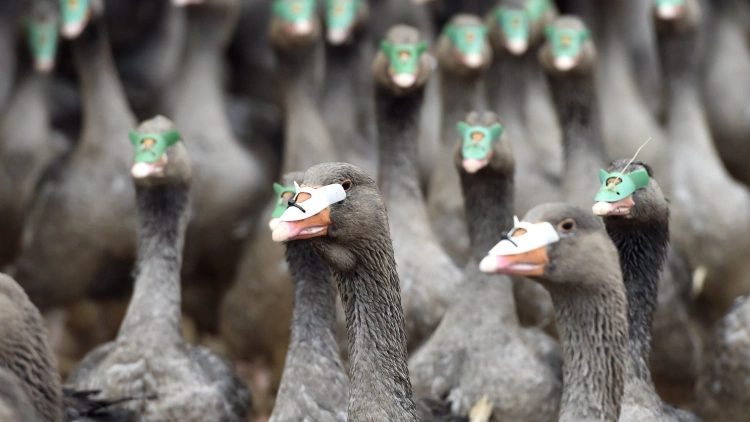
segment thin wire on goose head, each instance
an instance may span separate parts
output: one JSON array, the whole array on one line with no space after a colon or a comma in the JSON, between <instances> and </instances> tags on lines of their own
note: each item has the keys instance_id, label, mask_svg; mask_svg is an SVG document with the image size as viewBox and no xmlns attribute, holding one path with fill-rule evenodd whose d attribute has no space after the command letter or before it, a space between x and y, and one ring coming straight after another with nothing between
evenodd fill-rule
<instances>
[{"instance_id":1,"label":"thin wire on goose head","mask_svg":"<svg viewBox=\"0 0 750 422\"><path fill-rule=\"evenodd\" d=\"M457 123L457 131L462 140L462 165L466 172L471 173L475 173L489 164L493 152L492 148L492 144L498 140L504 132L504 128L502 124L496 123L489 126L475 125L471 125L462 121Z\"/></svg>"},{"instance_id":2,"label":"thin wire on goose head","mask_svg":"<svg viewBox=\"0 0 750 422\"><path fill-rule=\"evenodd\" d=\"M455 23L450 23L445 26L443 30L443 34L450 42L455 52L466 66L472 69L480 68L485 62L484 57L486 48L488 51L488 28L476 17L476 24L467 25Z\"/></svg>"},{"instance_id":3,"label":"thin wire on goose head","mask_svg":"<svg viewBox=\"0 0 750 422\"><path fill-rule=\"evenodd\" d=\"M551 0L528 0L522 8L502 6L502 5L495 8L492 13L499 26L505 48L513 55L522 55L527 51L531 42L531 29L534 24L539 21L552 6Z\"/></svg>"},{"instance_id":4,"label":"thin wire on goose head","mask_svg":"<svg viewBox=\"0 0 750 422\"><path fill-rule=\"evenodd\" d=\"M665 20L672 20L676 19L682 15L685 11L686 7L686 0L654 0L655 13L658 18Z\"/></svg>"},{"instance_id":5,"label":"thin wire on goose head","mask_svg":"<svg viewBox=\"0 0 750 422\"><path fill-rule=\"evenodd\" d=\"M31 53L36 71L45 73L51 71L54 67L58 41L59 21L57 16L53 13L47 13L47 11L33 11L27 22L27 36Z\"/></svg>"},{"instance_id":6,"label":"thin wire on goose head","mask_svg":"<svg viewBox=\"0 0 750 422\"><path fill-rule=\"evenodd\" d=\"M311 34L315 29L315 13L316 5L315 0L274 0L272 4L272 12L273 16L283 22L284 26L292 35L301 36L306 36Z\"/></svg>"},{"instance_id":7,"label":"thin wire on goose head","mask_svg":"<svg viewBox=\"0 0 750 422\"><path fill-rule=\"evenodd\" d=\"M333 45L340 45L345 43L349 38L357 24L358 16L365 5L364 0L326 0L326 16L327 38L328 42Z\"/></svg>"},{"instance_id":8,"label":"thin wire on goose head","mask_svg":"<svg viewBox=\"0 0 750 422\"><path fill-rule=\"evenodd\" d=\"M141 179L154 176L159 177L164 176L164 168L167 163L167 157L166 153L168 148L180 141L182 136L175 130L168 130L160 133L140 133L136 131L130 131L129 135L131 143L135 146L135 154L131 171L132 176L137 179Z\"/></svg>"},{"instance_id":9,"label":"thin wire on goose head","mask_svg":"<svg viewBox=\"0 0 750 422\"><path fill-rule=\"evenodd\" d=\"M394 43L386 39L381 42L380 49L388 61L388 73L393 83L400 88L405 89L410 88L418 81L420 70L420 60L422 56L427 50L427 43L423 41L419 41L415 43Z\"/></svg>"},{"instance_id":10,"label":"thin wire on goose head","mask_svg":"<svg viewBox=\"0 0 750 422\"><path fill-rule=\"evenodd\" d=\"M624 215L629 215L631 209L635 204L632 197L633 193L640 189L645 188L650 183L650 177L647 171L642 169L627 173L626 172L639 153L651 139L650 137L636 152L635 154L621 171L614 172L610 172L600 169L599 175L602 186L594 199L596 202L592 208L593 213L601 216Z\"/></svg>"},{"instance_id":11,"label":"thin wire on goose head","mask_svg":"<svg viewBox=\"0 0 750 422\"><path fill-rule=\"evenodd\" d=\"M60 6L62 22L62 27L61 32L64 37L68 39L73 39L79 36L83 31L90 18L91 12L90 7L90 0L60 0Z\"/></svg>"}]
</instances>

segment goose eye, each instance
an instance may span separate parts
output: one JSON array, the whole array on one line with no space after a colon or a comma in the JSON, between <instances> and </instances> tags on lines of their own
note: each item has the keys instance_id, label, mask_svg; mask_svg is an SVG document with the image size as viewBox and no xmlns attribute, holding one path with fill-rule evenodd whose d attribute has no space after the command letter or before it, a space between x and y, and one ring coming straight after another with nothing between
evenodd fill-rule
<instances>
[{"instance_id":1,"label":"goose eye","mask_svg":"<svg viewBox=\"0 0 750 422\"><path fill-rule=\"evenodd\" d=\"M146 148L150 148L154 146L156 142L155 141L154 139L150 138L145 138L141 143L142 146Z\"/></svg>"},{"instance_id":2,"label":"goose eye","mask_svg":"<svg viewBox=\"0 0 750 422\"><path fill-rule=\"evenodd\" d=\"M527 230L523 228L520 228L516 229L512 232L511 237L518 237L527 233Z\"/></svg>"},{"instance_id":3,"label":"goose eye","mask_svg":"<svg viewBox=\"0 0 750 422\"><path fill-rule=\"evenodd\" d=\"M570 232L575 229L576 224L574 220L570 218L568 218L559 223L558 226L563 232Z\"/></svg>"},{"instance_id":4,"label":"goose eye","mask_svg":"<svg viewBox=\"0 0 750 422\"><path fill-rule=\"evenodd\" d=\"M350 191L353 185L351 180L348 179L344 181L341 184L343 188L346 192Z\"/></svg>"}]
</instances>

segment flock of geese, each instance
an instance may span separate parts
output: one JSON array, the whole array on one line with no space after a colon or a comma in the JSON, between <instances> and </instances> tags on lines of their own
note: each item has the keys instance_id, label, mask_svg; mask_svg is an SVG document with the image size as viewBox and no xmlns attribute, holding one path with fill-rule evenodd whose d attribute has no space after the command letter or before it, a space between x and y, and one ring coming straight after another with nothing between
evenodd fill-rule
<instances>
[{"instance_id":1,"label":"flock of geese","mask_svg":"<svg viewBox=\"0 0 750 422\"><path fill-rule=\"evenodd\" d=\"M689 422L750 421L750 238L750 38L750 2L739 0L0 0L0 325L0 422L123 421L251 421Z\"/></svg>"}]
</instances>

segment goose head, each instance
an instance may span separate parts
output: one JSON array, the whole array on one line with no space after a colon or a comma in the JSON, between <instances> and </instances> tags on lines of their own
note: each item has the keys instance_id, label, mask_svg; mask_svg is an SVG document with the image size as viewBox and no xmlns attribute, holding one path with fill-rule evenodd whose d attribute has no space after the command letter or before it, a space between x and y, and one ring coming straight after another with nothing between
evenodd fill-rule
<instances>
[{"instance_id":1,"label":"goose head","mask_svg":"<svg viewBox=\"0 0 750 422\"><path fill-rule=\"evenodd\" d=\"M357 31L363 30L367 22L369 12L366 0L326 0L325 20L326 26L326 40L332 45L341 45L350 42Z\"/></svg>"},{"instance_id":2,"label":"goose head","mask_svg":"<svg viewBox=\"0 0 750 422\"><path fill-rule=\"evenodd\" d=\"M653 0L653 5L652 14L657 32L664 34L676 34L692 32L698 29L702 15L701 7L698 0Z\"/></svg>"},{"instance_id":3,"label":"goose head","mask_svg":"<svg viewBox=\"0 0 750 422\"><path fill-rule=\"evenodd\" d=\"M325 261L333 268L343 271L351 270L357 262L356 254L365 252L373 247L379 247L381 242L390 242L388 220L384 203L374 180L362 170L355 166L345 163L324 163L312 167L305 173L304 180L296 182L296 193L288 208L282 215L272 234L273 240L279 242L310 239L321 257Z\"/></svg>"},{"instance_id":4,"label":"goose head","mask_svg":"<svg viewBox=\"0 0 750 422\"><path fill-rule=\"evenodd\" d=\"M646 222L660 220L669 215L668 204L661 190L653 178L653 172L650 166L640 161L634 161L628 165L630 159L620 159L612 162L606 171L600 170L601 187L595 198L596 202L592 208L593 214L613 220L635 220Z\"/></svg>"},{"instance_id":5,"label":"goose head","mask_svg":"<svg viewBox=\"0 0 750 422\"><path fill-rule=\"evenodd\" d=\"M54 67L55 63L55 58L58 44L59 20L59 14L56 9L51 3L43 1L37 1L32 4L27 23L27 37L32 58L36 71L44 73L51 71Z\"/></svg>"},{"instance_id":6,"label":"goose head","mask_svg":"<svg viewBox=\"0 0 750 422\"><path fill-rule=\"evenodd\" d=\"M192 171L191 160L178 132L170 120L162 116L157 116L140 124L137 129L130 132L129 137L135 149L134 159L131 168L131 175L136 185L149 186L172 184L180 184L185 185L189 184L192 178Z\"/></svg>"},{"instance_id":7,"label":"goose head","mask_svg":"<svg viewBox=\"0 0 750 422\"><path fill-rule=\"evenodd\" d=\"M468 114L465 120L457 123L457 131L459 135L459 141L455 153L455 159L457 168L471 174L476 173L488 166L503 173L514 173L514 162L511 144L506 131L498 117L492 112L486 111L484 112L472 112Z\"/></svg>"},{"instance_id":8,"label":"goose head","mask_svg":"<svg viewBox=\"0 0 750 422\"><path fill-rule=\"evenodd\" d=\"M103 18L104 10L104 5L103 0L60 0L60 12L62 21L61 34L67 39L75 39L84 31L89 21L93 18Z\"/></svg>"},{"instance_id":9,"label":"goose head","mask_svg":"<svg viewBox=\"0 0 750 422\"><path fill-rule=\"evenodd\" d=\"M490 39L497 52L507 52L513 55L519 56L524 54L531 48L538 45L544 39L544 27L555 18L558 12L552 0L507 0L490 11L485 19L490 30Z\"/></svg>"},{"instance_id":10,"label":"goose head","mask_svg":"<svg viewBox=\"0 0 750 422\"><path fill-rule=\"evenodd\" d=\"M426 85L432 70L432 59L426 52L428 47L426 41L420 41L420 35L418 29L405 25L396 25L389 30L385 39L381 42L379 50L373 62L372 71L377 85L387 89L396 95L406 95Z\"/></svg>"},{"instance_id":11,"label":"goose head","mask_svg":"<svg viewBox=\"0 0 750 422\"><path fill-rule=\"evenodd\" d=\"M488 38L488 28L478 16L464 14L460 14L454 16L445 26L437 43L437 58L440 68L449 70L455 73L474 73L487 70L492 60L492 50Z\"/></svg>"},{"instance_id":12,"label":"goose head","mask_svg":"<svg viewBox=\"0 0 750 422\"><path fill-rule=\"evenodd\" d=\"M592 40L590 31L579 18L574 16L565 15L559 17L551 24L546 27L545 32L546 40L539 52L539 59L542 66L549 75L561 77L572 75L592 75L596 62L596 51Z\"/></svg>"},{"instance_id":13,"label":"goose head","mask_svg":"<svg viewBox=\"0 0 750 422\"><path fill-rule=\"evenodd\" d=\"M279 219L289 206L289 202L293 199L296 194L296 188L294 184L294 180L304 180L304 172L292 172L285 174L281 183L273 183L274 194L276 202L269 221L269 228L273 231L280 220Z\"/></svg>"},{"instance_id":14,"label":"goose head","mask_svg":"<svg viewBox=\"0 0 750 422\"><path fill-rule=\"evenodd\" d=\"M316 13L316 4L315 0L274 0L272 3L272 14L270 27L271 41L278 46L287 47L285 46L303 45L311 43L318 39L320 35L321 27L320 21Z\"/></svg>"},{"instance_id":15,"label":"goose head","mask_svg":"<svg viewBox=\"0 0 750 422\"><path fill-rule=\"evenodd\" d=\"M530 210L521 221L514 217L514 226L505 238L496 245L480 263L480 270L486 273L492 273L527 276L536 280L548 287L564 284L577 284L599 282L597 278L590 275L605 270L619 271L617 250L611 241L600 218L588 211L575 206L563 203L552 203L537 206Z\"/></svg>"}]
</instances>

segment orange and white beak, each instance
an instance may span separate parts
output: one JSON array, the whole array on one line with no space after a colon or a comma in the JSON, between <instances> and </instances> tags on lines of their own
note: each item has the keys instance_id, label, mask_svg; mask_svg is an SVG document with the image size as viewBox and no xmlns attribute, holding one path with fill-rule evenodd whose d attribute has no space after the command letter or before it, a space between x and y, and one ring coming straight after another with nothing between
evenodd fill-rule
<instances>
[{"instance_id":1,"label":"orange and white beak","mask_svg":"<svg viewBox=\"0 0 750 422\"><path fill-rule=\"evenodd\" d=\"M464 169L467 173L472 174L477 172L489 164L490 158L489 157L482 159L462 159L462 165Z\"/></svg>"},{"instance_id":2,"label":"orange and white beak","mask_svg":"<svg viewBox=\"0 0 750 422\"><path fill-rule=\"evenodd\" d=\"M166 154L163 154L161 158L154 162L136 162L131 165L131 174L134 179L144 179L152 177L164 177L164 170L167 163L167 159Z\"/></svg>"},{"instance_id":3,"label":"orange and white beak","mask_svg":"<svg viewBox=\"0 0 750 422\"><path fill-rule=\"evenodd\" d=\"M342 201L346 198L346 193L340 184L333 184L315 188L300 186L295 182L295 200L289 202L290 206L279 218L277 223L272 228L272 239L277 242L305 239L326 235L331 224L330 213L330 205Z\"/></svg>"},{"instance_id":4,"label":"orange and white beak","mask_svg":"<svg viewBox=\"0 0 750 422\"><path fill-rule=\"evenodd\" d=\"M272 237L275 242L280 242L312 238L326 235L331 222L330 217L330 207L311 217L303 220L293 221L279 221L273 229Z\"/></svg>"},{"instance_id":5,"label":"orange and white beak","mask_svg":"<svg viewBox=\"0 0 750 422\"><path fill-rule=\"evenodd\" d=\"M487 255L480 263L480 270L485 273L489 273L528 276L542 276L546 265L549 261L546 246L544 246L524 253L512 255Z\"/></svg>"},{"instance_id":6,"label":"orange and white beak","mask_svg":"<svg viewBox=\"0 0 750 422\"><path fill-rule=\"evenodd\" d=\"M550 260L547 253L547 246L560 241L560 236L550 222L531 223L519 220L514 216L514 228L489 251L487 256L483 258L479 265L481 272L492 274L503 274L527 276L542 276L546 265Z\"/></svg>"},{"instance_id":7,"label":"orange and white beak","mask_svg":"<svg viewBox=\"0 0 750 422\"><path fill-rule=\"evenodd\" d=\"M602 216L620 216L629 215L631 209L635 204L632 198L632 194L627 197L617 202L597 202L593 205L592 210L595 215Z\"/></svg>"}]
</instances>

